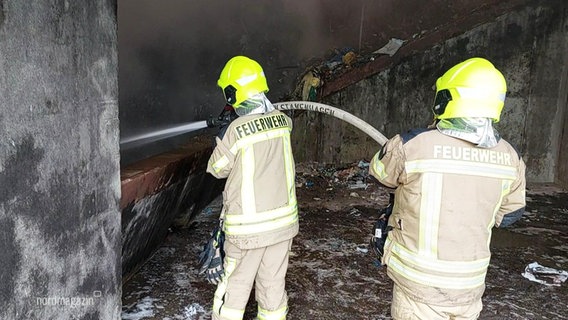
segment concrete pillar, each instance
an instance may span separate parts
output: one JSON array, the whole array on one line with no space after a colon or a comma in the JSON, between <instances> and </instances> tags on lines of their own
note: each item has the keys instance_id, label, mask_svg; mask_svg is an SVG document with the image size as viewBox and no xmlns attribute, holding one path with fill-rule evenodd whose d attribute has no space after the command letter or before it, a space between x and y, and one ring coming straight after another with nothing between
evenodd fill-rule
<instances>
[{"instance_id":1,"label":"concrete pillar","mask_svg":"<svg viewBox=\"0 0 568 320\"><path fill-rule=\"evenodd\" d=\"M121 310L120 225L119 123L118 117L116 0L95 1L83 0L0 0L0 271L0 319L119 319Z\"/></svg>"}]
</instances>

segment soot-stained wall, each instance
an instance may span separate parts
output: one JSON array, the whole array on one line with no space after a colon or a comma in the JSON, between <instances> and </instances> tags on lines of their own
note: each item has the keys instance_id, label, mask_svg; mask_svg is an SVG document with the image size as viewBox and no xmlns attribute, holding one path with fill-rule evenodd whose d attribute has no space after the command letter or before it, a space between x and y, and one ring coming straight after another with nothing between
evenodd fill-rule
<instances>
[{"instance_id":1,"label":"soot-stained wall","mask_svg":"<svg viewBox=\"0 0 568 320\"><path fill-rule=\"evenodd\" d=\"M0 0L0 133L0 248L0 319L120 319L120 268L120 212L118 206L120 197L118 99L118 83L116 1L58 0Z\"/></svg>"},{"instance_id":2,"label":"soot-stained wall","mask_svg":"<svg viewBox=\"0 0 568 320\"><path fill-rule=\"evenodd\" d=\"M558 160L566 159L566 141L560 141L566 107L566 59L568 54L566 1L536 1L531 4L504 14L488 22L464 30L445 42L432 42L426 50L415 51L402 49L391 59L392 63L383 70L326 97L324 101L329 104L346 110L368 122L388 137L415 127L424 127L430 124L432 119L431 107L435 93L433 89L436 79L453 65L473 56L481 56L489 59L502 71L508 82L508 92L501 120L496 126L499 132L519 150L527 164L527 180L534 182L553 182L560 179L561 172L555 173L558 167L565 171L565 165ZM371 158L379 148L378 144L350 125L330 117L308 113L296 118L294 138L296 160L316 160L326 162L348 162ZM406 45L416 47L421 40ZM440 38L434 34L431 39Z\"/></svg>"},{"instance_id":3,"label":"soot-stained wall","mask_svg":"<svg viewBox=\"0 0 568 320\"><path fill-rule=\"evenodd\" d=\"M268 1L246 0L235 1L215 0L120 0L119 5L120 118L121 138L127 138L188 122L203 120L211 115L217 115L224 105L223 97L215 82L225 62L234 55L243 54L258 60L264 68L270 87L269 98L275 102L285 100L307 67L327 61L336 55L335 49L351 48L359 54L372 52L385 45L392 37L408 41L425 33L482 12L493 12L501 8L514 6L529 0L440 0L436 1L356 0L274 0ZM185 143L185 138L173 138L134 148L127 146L122 147L122 163L128 164Z\"/></svg>"}]
</instances>

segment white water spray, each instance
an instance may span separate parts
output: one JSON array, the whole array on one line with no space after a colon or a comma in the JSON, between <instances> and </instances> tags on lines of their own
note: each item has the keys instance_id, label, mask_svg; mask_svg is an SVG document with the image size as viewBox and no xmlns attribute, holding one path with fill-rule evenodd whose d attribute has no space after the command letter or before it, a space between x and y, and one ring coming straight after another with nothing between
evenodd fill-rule
<instances>
[{"instance_id":1,"label":"white water spray","mask_svg":"<svg viewBox=\"0 0 568 320\"><path fill-rule=\"evenodd\" d=\"M126 138L122 139L120 142L121 145L137 143L138 144L145 144L167 138L179 135L193 131L201 129L207 128L207 120L192 122L165 129L159 130Z\"/></svg>"},{"instance_id":2,"label":"white water spray","mask_svg":"<svg viewBox=\"0 0 568 320\"><path fill-rule=\"evenodd\" d=\"M367 134L381 145L384 145L388 139L381 133L369 124L346 111L325 104L308 101L290 101L284 102L274 103L274 107L280 110L297 110L314 111L330 115L347 122L355 126ZM136 145L145 144L159 140L183 134L188 132L206 128L219 126L225 119L221 116L218 118L211 118L207 120L192 122L161 130L159 130L123 139L120 142L122 148L126 145Z\"/></svg>"}]
</instances>

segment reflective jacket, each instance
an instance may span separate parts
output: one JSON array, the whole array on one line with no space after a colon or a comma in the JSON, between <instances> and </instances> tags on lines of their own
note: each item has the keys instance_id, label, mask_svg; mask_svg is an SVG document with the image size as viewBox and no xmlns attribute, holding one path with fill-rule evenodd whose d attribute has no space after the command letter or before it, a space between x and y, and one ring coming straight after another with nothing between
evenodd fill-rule
<instances>
[{"instance_id":1,"label":"reflective jacket","mask_svg":"<svg viewBox=\"0 0 568 320\"><path fill-rule=\"evenodd\" d=\"M394 228L388 235L382 263L386 264L389 277L411 297L423 303L451 306L468 304L482 297L485 287L485 279L490 257L491 229L512 217L520 218L525 208L525 164L514 148L502 138L495 148L487 149L479 148L469 142L444 135L435 129L427 130L417 130L391 138L371 160L370 173L386 186L396 188L394 209L388 224Z\"/></svg>"},{"instance_id":2,"label":"reflective jacket","mask_svg":"<svg viewBox=\"0 0 568 320\"><path fill-rule=\"evenodd\" d=\"M290 136L292 128L292 121L288 116L277 110L268 113L243 116L236 119L229 125L222 139L216 138L217 144L209 160L207 171L217 178L227 178L223 196L223 216L226 239L241 249L253 249L275 244L293 237L298 233L298 212L295 188L295 166L291 147Z\"/></svg>"}]
</instances>

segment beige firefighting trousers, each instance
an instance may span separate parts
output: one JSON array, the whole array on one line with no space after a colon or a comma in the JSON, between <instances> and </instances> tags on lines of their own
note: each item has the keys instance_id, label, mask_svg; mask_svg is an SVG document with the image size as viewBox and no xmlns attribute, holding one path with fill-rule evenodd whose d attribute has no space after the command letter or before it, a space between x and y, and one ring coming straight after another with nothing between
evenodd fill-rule
<instances>
[{"instance_id":1,"label":"beige firefighting trousers","mask_svg":"<svg viewBox=\"0 0 568 320\"><path fill-rule=\"evenodd\" d=\"M481 299L471 304L467 305L446 307L430 305L416 301L408 296L395 283L393 290L393 298L391 308L391 315L394 320L477 320L482 309L482 303Z\"/></svg>"},{"instance_id":2,"label":"beige firefighting trousers","mask_svg":"<svg viewBox=\"0 0 568 320\"><path fill-rule=\"evenodd\" d=\"M258 310L257 319L262 320L285 320L288 309L287 303L288 299L285 289L285 279L288 266L289 253L291 248L292 239L266 247L255 249L241 250L229 241L225 241L224 249L226 254L224 262L225 272L222 280L217 287L214 298L212 320L238 320L242 319L253 285L255 286L255 298L258 303Z\"/></svg>"}]
</instances>

